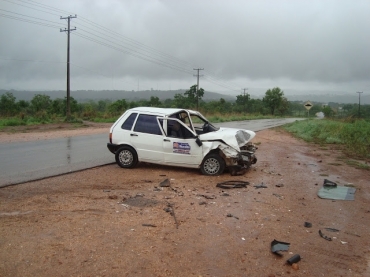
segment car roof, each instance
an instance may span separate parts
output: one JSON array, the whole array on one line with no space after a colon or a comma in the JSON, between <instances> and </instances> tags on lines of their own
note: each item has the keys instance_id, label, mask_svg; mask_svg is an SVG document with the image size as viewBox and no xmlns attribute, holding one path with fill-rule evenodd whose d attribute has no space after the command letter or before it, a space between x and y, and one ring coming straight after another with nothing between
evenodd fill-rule
<instances>
[{"instance_id":1,"label":"car roof","mask_svg":"<svg viewBox=\"0 0 370 277\"><path fill-rule=\"evenodd\" d=\"M138 112L142 113L142 112L146 113L150 113L163 116L166 116L183 111L186 111L186 109L172 108L165 108L147 107L137 107L129 110L127 111L134 112Z\"/></svg>"}]
</instances>

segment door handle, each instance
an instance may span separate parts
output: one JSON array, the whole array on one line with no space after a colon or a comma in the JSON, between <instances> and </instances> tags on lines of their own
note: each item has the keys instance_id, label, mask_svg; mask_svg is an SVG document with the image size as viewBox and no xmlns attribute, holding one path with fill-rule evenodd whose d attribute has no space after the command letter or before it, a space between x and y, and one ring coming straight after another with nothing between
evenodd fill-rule
<instances>
[{"instance_id":1,"label":"door handle","mask_svg":"<svg viewBox=\"0 0 370 277\"><path fill-rule=\"evenodd\" d=\"M130 136L139 136L136 134L132 134L131 132Z\"/></svg>"},{"instance_id":2,"label":"door handle","mask_svg":"<svg viewBox=\"0 0 370 277\"><path fill-rule=\"evenodd\" d=\"M171 141L168 139L164 139L164 141L169 142Z\"/></svg>"}]
</instances>

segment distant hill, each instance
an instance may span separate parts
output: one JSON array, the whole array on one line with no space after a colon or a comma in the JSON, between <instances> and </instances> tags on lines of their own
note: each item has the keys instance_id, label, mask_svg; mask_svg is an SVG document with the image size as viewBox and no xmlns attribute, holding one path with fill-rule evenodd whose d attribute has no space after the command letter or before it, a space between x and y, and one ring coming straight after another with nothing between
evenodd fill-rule
<instances>
[{"instance_id":1,"label":"distant hill","mask_svg":"<svg viewBox=\"0 0 370 277\"><path fill-rule=\"evenodd\" d=\"M186 90L184 89L180 89L178 90L173 90L163 91L157 90L135 91L111 90L83 90L71 91L71 96L79 102L86 102L90 100L98 101L107 99L114 101L122 99L125 99L129 101L149 100L151 96L157 97L161 100L170 99L174 98L175 94L179 94L183 95ZM286 90L285 93L285 97L290 101L308 101L322 103L345 103L358 104L358 94L354 93L352 94L339 92L337 93L330 93L323 91L306 92L290 90ZM0 89L0 95L9 92L13 93L17 100L24 100L29 101L37 94L45 94L50 96L53 100L57 98L63 98L67 95L65 90L53 91L28 91L6 90ZM236 95L229 95L215 92L205 91L203 100L208 101L217 101L221 98L233 102L236 100ZM370 104L370 95L363 93L361 96L361 104ZM251 99L262 99L264 95L261 90L258 95L251 93Z\"/></svg>"},{"instance_id":2,"label":"distant hill","mask_svg":"<svg viewBox=\"0 0 370 277\"><path fill-rule=\"evenodd\" d=\"M114 101L124 99L131 101L144 100L149 100L151 96L157 97L161 100L169 99L173 99L176 94L181 94L183 95L186 90L180 90L158 91L160 90L133 91L113 90L94 91L96 90L83 90L71 91L71 96L75 99L80 102L85 102L91 100L97 101L102 100L108 99ZM66 91L32 91L0 90L0 95L1 95L7 92L11 92L15 96L17 100L24 100L29 101L37 94L49 95L51 99L62 98L66 97ZM225 95L217 93L205 91L203 98L203 100L207 101L218 100L223 97L226 101L236 101L236 96Z\"/></svg>"}]
</instances>

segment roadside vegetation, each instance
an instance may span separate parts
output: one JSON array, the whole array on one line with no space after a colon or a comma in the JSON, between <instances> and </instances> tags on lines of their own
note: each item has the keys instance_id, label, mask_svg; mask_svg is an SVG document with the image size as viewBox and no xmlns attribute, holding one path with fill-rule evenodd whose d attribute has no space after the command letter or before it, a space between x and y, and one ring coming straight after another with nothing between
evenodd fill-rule
<instances>
[{"instance_id":1,"label":"roadside vegetation","mask_svg":"<svg viewBox=\"0 0 370 277\"><path fill-rule=\"evenodd\" d=\"M314 119L299 121L283 126L284 129L292 133L296 136L308 142L312 142L324 145L337 145L342 148L343 152L347 154L349 158L362 159L366 161L370 161L370 121L363 119L350 119ZM362 165L355 161L345 160L346 163L369 169L369 166L365 164Z\"/></svg>"}]
</instances>

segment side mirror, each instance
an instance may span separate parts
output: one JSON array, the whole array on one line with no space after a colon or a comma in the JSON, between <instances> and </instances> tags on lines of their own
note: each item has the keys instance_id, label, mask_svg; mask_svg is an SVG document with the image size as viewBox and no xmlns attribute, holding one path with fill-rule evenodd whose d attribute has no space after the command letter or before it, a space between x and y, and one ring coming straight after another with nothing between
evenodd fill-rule
<instances>
[{"instance_id":1,"label":"side mirror","mask_svg":"<svg viewBox=\"0 0 370 277\"><path fill-rule=\"evenodd\" d=\"M198 138L200 137L196 137L196 142L199 147L202 146L202 141Z\"/></svg>"}]
</instances>

